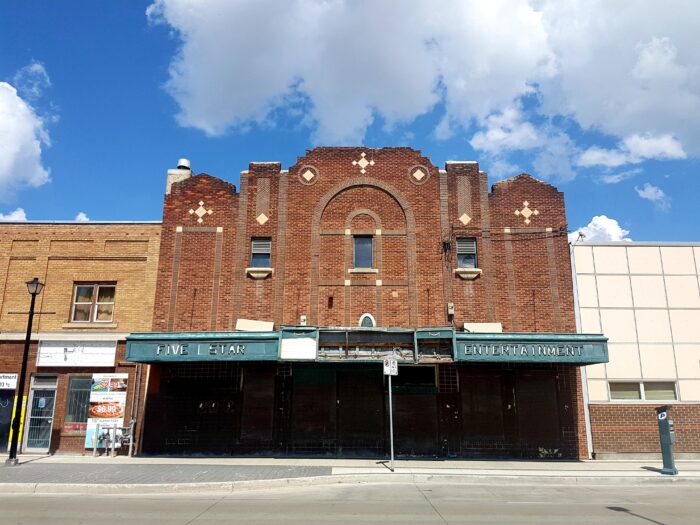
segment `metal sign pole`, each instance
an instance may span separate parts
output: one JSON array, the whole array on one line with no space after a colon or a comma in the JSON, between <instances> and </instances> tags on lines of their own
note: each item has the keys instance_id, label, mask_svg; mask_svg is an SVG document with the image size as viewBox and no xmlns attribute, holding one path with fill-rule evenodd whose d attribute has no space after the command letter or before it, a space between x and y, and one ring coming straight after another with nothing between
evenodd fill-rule
<instances>
[{"instance_id":1,"label":"metal sign pole","mask_svg":"<svg viewBox=\"0 0 700 525\"><path fill-rule=\"evenodd\" d=\"M393 417L392 394L392 377L390 374L389 377L388 385L389 391L389 408L390 430L390 470L394 473L394 450L393 427Z\"/></svg>"}]
</instances>

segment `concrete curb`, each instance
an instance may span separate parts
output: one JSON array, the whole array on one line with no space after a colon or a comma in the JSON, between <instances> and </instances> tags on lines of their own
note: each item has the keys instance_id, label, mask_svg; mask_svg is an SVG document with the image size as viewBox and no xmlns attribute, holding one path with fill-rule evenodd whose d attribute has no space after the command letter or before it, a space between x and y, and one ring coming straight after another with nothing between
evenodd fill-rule
<instances>
[{"instance_id":1,"label":"concrete curb","mask_svg":"<svg viewBox=\"0 0 700 525\"><path fill-rule=\"evenodd\" d=\"M292 487L325 486L341 484L380 484L403 483L426 484L433 483L471 485L552 485L609 486L613 485L690 484L700 485L700 477L666 476L639 476L635 477L607 476L532 476L495 474L488 475L405 474L399 473L377 474L336 475L223 482L140 484L85 484L63 483L0 483L1 493L30 494L100 494L105 495L126 494L168 494L191 493L230 493L243 491Z\"/></svg>"}]
</instances>

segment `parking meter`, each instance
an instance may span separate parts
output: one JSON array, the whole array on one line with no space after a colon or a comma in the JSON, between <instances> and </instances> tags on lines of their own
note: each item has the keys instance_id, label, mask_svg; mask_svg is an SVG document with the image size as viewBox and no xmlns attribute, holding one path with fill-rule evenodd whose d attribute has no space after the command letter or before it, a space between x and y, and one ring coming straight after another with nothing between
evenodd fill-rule
<instances>
[{"instance_id":1,"label":"parking meter","mask_svg":"<svg viewBox=\"0 0 700 525\"><path fill-rule=\"evenodd\" d=\"M657 415L659 428L659 432L663 463L662 474L673 475L678 474L674 461L673 452L673 445L676 440L675 430L673 422L669 418L669 413L670 407L667 405L655 408Z\"/></svg>"}]
</instances>

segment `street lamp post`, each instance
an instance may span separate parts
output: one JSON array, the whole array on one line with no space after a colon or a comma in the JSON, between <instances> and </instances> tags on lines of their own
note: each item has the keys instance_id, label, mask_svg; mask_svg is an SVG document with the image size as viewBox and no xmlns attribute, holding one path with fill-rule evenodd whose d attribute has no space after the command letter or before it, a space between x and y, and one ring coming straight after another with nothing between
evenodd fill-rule
<instances>
[{"instance_id":1,"label":"street lamp post","mask_svg":"<svg viewBox=\"0 0 700 525\"><path fill-rule=\"evenodd\" d=\"M23 397L26 379L26 372L28 360L33 319L34 313L36 296L42 291L44 285L36 277L26 282L27 288L31 296L31 300L22 362L16 393L16 401L14 417L12 423L12 434L10 446L9 457L6 461L6 466L13 466L18 464L17 453L23 403Z\"/></svg>"}]
</instances>

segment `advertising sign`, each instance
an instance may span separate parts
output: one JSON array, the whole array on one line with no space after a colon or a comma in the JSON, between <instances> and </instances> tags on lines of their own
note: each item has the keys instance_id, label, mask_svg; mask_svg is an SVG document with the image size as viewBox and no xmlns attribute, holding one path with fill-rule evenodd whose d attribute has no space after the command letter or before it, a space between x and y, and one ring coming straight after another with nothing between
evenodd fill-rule
<instances>
[{"instance_id":1,"label":"advertising sign","mask_svg":"<svg viewBox=\"0 0 700 525\"><path fill-rule=\"evenodd\" d=\"M93 374L89 403L89 411L86 434L85 447L92 449L94 445L93 439L99 424L101 430L98 436L98 447L105 447L106 443L102 440L103 428L116 426L120 427L124 426L124 420L126 404L128 374L104 373L106 374ZM119 438L123 432L118 429L115 447L119 447ZM113 436L111 431L109 437Z\"/></svg>"},{"instance_id":2,"label":"advertising sign","mask_svg":"<svg viewBox=\"0 0 700 525\"><path fill-rule=\"evenodd\" d=\"M538 334L504 333L491 334L475 333L457 333L455 360L460 361L485 362L497 362L506 363L510 362L588 364L608 362L607 338L601 335L593 334Z\"/></svg>"},{"instance_id":3,"label":"advertising sign","mask_svg":"<svg viewBox=\"0 0 700 525\"><path fill-rule=\"evenodd\" d=\"M116 347L116 341L41 341L37 357L37 366L64 367L77 367L81 366L100 367L113 367L115 363Z\"/></svg>"},{"instance_id":4,"label":"advertising sign","mask_svg":"<svg viewBox=\"0 0 700 525\"><path fill-rule=\"evenodd\" d=\"M275 332L213 332L209 333L158 333L130 334L127 338L126 360L134 362L191 362L214 361L277 361L279 349L279 334Z\"/></svg>"},{"instance_id":5,"label":"advertising sign","mask_svg":"<svg viewBox=\"0 0 700 525\"><path fill-rule=\"evenodd\" d=\"M16 390L18 374L8 373L0 373L0 390Z\"/></svg>"}]
</instances>

